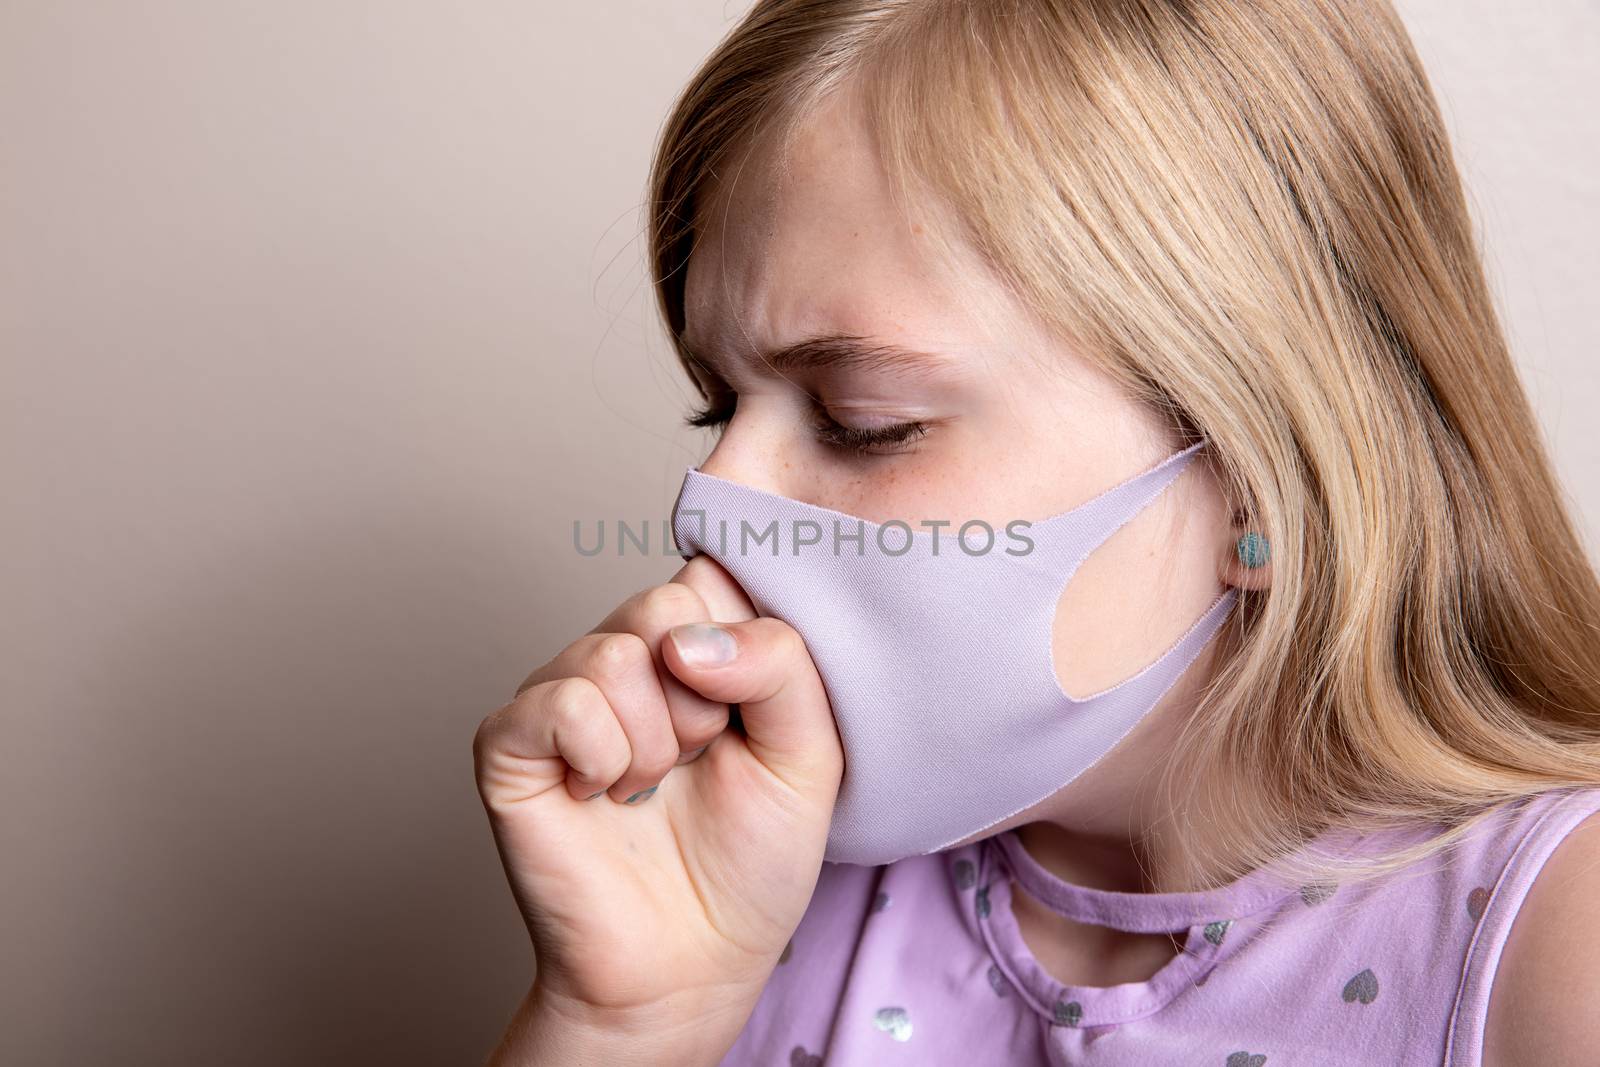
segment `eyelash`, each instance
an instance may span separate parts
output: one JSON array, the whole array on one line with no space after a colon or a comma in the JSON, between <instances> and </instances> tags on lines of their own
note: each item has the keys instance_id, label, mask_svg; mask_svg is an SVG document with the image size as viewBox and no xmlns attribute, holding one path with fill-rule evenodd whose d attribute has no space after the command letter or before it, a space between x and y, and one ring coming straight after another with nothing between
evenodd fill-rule
<instances>
[{"instance_id":1,"label":"eyelash","mask_svg":"<svg viewBox=\"0 0 1600 1067\"><path fill-rule=\"evenodd\" d=\"M877 452L873 449L903 445L926 434L929 426L918 420L869 429L842 426L819 407L816 411L817 421L814 430L819 441L828 446L850 451L858 455L889 455L902 449L896 448L890 452ZM688 425L699 428L719 428L731 421L736 407L736 395L729 393L705 407L688 415L685 420Z\"/></svg>"}]
</instances>

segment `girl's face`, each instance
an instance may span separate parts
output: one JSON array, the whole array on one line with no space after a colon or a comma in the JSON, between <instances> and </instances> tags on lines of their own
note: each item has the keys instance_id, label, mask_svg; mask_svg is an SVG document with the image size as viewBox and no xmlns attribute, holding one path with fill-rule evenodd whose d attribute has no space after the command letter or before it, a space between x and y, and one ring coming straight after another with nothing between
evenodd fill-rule
<instances>
[{"instance_id":1,"label":"girl's face","mask_svg":"<svg viewBox=\"0 0 1600 1067\"><path fill-rule=\"evenodd\" d=\"M1111 381L1069 347L1035 328L975 259L941 270L914 214L908 222L892 202L868 132L846 96L808 123L782 173L759 148L721 177L716 203L708 207L686 277L686 341L714 410L731 415L702 470L726 479L877 522L987 521L998 531L1014 519L1038 520L1065 511L1184 447L1156 414L1120 394ZM1156 658L1213 602L1225 582L1252 586L1262 578L1237 564L1229 510L1202 452L1164 493L1086 559L1064 591L1054 623L1053 643L1059 681L1066 692L1082 697L1118 683ZM1211 663L1208 648L1156 709L1189 706ZM1093 807L1094 776L1116 778L1109 756L1070 788L1075 814ZM1154 713L1112 753L1131 769L1125 752L1158 743Z\"/></svg>"}]
</instances>

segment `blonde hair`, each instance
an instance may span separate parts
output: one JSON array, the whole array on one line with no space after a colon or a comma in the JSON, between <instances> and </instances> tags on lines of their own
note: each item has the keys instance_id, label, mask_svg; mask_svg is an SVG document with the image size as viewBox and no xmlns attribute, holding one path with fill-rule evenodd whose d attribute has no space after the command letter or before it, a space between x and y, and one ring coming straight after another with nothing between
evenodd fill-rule
<instances>
[{"instance_id":1,"label":"blonde hair","mask_svg":"<svg viewBox=\"0 0 1600 1067\"><path fill-rule=\"evenodd\" d=\"M1274 548L1271 590L1242 594L1221 640L1228 650L1169 767L1170 782L1211 780L1221 836L1208 869L1189 871L1184 883L1217 882L1290 855L1321 830L1368 831L1437 819L1445 832L1342 869L1345 878L1396 868L1444 848L1501 805L1549 788L1600 784L1600 585L1574 528L1496 316L1440 114L1404 28L1386 0L761 0L702 64L665 124L650 179L650 253L658 301L681 360L685 269L714 175L761 131L792 132L822 100L845 85L861 92L886 170L904 202L931 193L949 207L960 233L1023 305L1190 436L1203 435L1222 486ZM1299 874L1336 869L1332 854Z\"/></svg>"}]
</instances>

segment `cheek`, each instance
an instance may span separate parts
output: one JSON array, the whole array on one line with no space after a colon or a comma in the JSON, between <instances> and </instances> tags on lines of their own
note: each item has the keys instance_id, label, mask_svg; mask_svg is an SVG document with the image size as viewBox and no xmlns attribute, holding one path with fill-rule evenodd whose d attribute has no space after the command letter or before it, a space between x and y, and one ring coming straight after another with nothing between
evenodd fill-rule
<instances>
[{"instance_id":1,"label":"cheek","mask_svg":"<svg viewBox=\"0 0 1600 1067\"><path fill-rule=\"evenodd\" d=\"M1225 589L1207 530L1209 513L1203 509L1185 517L1169 509L1197 507L1193 494L1185 493L1164 504L1159 501L1124 525L1084 560L1060 594L1053 619L1051 645L1056 678L1064 693L1081 700L1118 684L1147 667L1178 642Z\"/></svg>"},{"instance_id":2,"label":"cheek","mask_svg":"<svg viewBox=\"0 0 1600 1067\"><path fill-rule=\"evenodd\" d=\"M1139 524L1142 516L1127 523L1080 565L1058 599L1051 636L1056 679L1065 693L1079 700L1116 685L1145 667L1184 632L1192 621L1171 610L1169 596Z\"/></svg>"}]
</instances>

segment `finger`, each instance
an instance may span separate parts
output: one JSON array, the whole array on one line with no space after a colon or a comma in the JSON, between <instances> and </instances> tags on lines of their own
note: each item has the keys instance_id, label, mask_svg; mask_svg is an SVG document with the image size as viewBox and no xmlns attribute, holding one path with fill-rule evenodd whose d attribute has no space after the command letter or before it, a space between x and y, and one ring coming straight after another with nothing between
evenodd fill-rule
<instances>
[{"instance_id":1,"label":"finger","mask_svg":"<svg viewBox=\"0 0 1600 1067\"><path fill-rule=\"evenodd\" d=\"M757 611L745 591L725 568L710 556L702 554L691 559L669 581L689 586L697 592L709 611L709 620L719 622L735 622L746 621L757 617Z\"/></svg>"},{"instance_id":2,"label":"finger","mask_svg":"<svg viewBox=\"0 0 1600 1067\"><path fill-rule=\"evenodd\" d=\"M678 761L680 750L652 651L637 633L621 632L589 635L572 645L573 673L589 680L600 690L627 739L631 756L628 768L608 787L613 799L635 804L648 800L664 776Z\"/></svg>"},{"instance_id":3,"label":"finger","mask_svg":"<svg viewBox=\"0 0 1600 1067\"><path fill-rule=\"evenodd\" d=\"M717 561L708 555L702 554L691 559L670 579L670 583L687 585L698 593L710 612L709 619L719 622L734 622L747 621L757 617L756 609L746 593L729 572ZM704 753L704 747L685 752L679 762L688 762ZM724 711L720 729L726 729L731 717L727 704L714 705ZM662 645L658 639L653 646L659 651ZM674 676L673 683L682 686ZM671 678L670 671L663 671ZM694 692L684 687L687 692Z\"/></svg>"},{"instance_id":4,"label":"finger","mask_svg":"<svg viewBox=\"0 0 1600 1067\"><path fill-rule=\"evenodd\" d=\"M631 596L591 629L588 633L636 632L653 648L658 648L660 640L671 626L694 621L743 621L756 617L756 611L742 589L727 571L709 556L701 555L690 560L666 583L670 588L650 587ZM571 664L558 657L528 674L515 691L517 695L539 683L569 675ZM677 693L685 694L686 711L697 703L705 703L703 698L682 686L669 672L662 670L663 685L670 702ZM685 595L682 586L692 590L699 598Z\"/></svg>"},{"instance_id":5,"label":"finger","mask_svg":"<svg viewBox=\"0 0 1600 1067\"><path fill-rule=\"evenodd\" d=\"M794 629L776 618L759 618L743 622L719 624L692 624L672 629L663 645L663 656L673 673L709 699L739 704L748 746L768 768L794 785L824 786L830 781L836 793L842 762L841 746L825 690L803 641Z\"/></svg>"},{"instance_id":6,"label":"finger","mask_svg":"<svg viewBox=\"0 0 1600 1067\"><path fill-rule=\"evenodd\" d=\"M670 728L676 741L672 764L692 758L727 727L729 714L726 703L710 700L686 686L667 669L661 657L660 647L665 634L674 626L713 618L707 603L693 586L683 583L668 582L642 591L621 604L597 627L598 631L631 633L639 637L649 654L659 690L664 696Z\"/></svg>"},{"instance_id":7,"label":"finger","mask_svg":"<svg viewBox=\"0 0 1600 1067\"><path fill-rule=\"evenodd\" d=\"M509 703L484 718L474 737L474 758L480 795L489 808L502 808L537 797L564 782L571 797L585 800L605 791L625 773L633 760L626 735L600 689L587 678L569 677L537 684Z\"/></svg>"}]
</instances>

